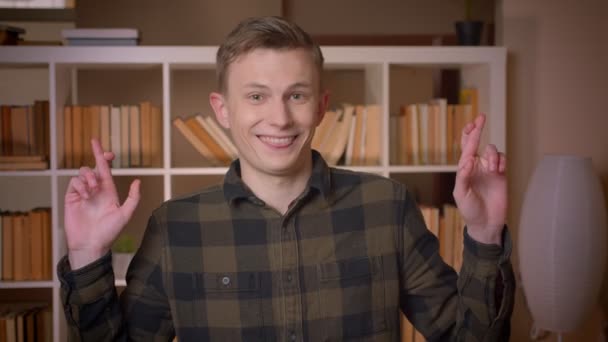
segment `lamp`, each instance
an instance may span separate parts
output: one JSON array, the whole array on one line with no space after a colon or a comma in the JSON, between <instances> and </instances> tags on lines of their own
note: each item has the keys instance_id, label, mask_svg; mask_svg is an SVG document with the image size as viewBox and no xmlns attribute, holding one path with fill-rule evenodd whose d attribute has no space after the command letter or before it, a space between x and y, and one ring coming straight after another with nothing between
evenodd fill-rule
<instances>
[{"instance_id":1,"label":"lamp","mask_svg":"<svg viewBox=\"0 0 608 342\"><path fill-rule=\"evenodd\" d=\"M545 155L538 164L528 185L520 219L518 246L522 286L531 313L537 328L560 333L558 337L561 341L561 333L571 331L578 327L592 308L597 304L606 260L607 217L600 180L595 173L590 158L567 155Z\"/></svg>"}]
</instances>

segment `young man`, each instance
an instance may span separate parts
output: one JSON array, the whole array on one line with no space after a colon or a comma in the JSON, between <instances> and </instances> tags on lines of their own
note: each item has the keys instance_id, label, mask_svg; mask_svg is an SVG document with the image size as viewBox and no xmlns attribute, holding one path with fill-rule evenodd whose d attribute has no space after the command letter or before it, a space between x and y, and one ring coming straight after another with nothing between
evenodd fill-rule
<instances>
[{"instance_id":1,"label":"young man","mask_svg":"<svg viewBox=\"0 0 608 342\"><path fill-rule=\"evenodd\" d=\"M431 341L492 341L508 339L515 284L509 260L511 245L505 226L507 199L504 156L489 144L481 157L476 154L485 118L481 116L465 127L454 196L466 224L464 262L459 276L439 256L437 239L427 230L418 207L404 185L379 176L329 168L318 153L310 150L314 129L321 122L329 98L321 87L322 52L299 27L277 17L246 19L231 33L217 54L219 92L209 95L217 120L231 131L240 158L231 165L223 184L191 196L168 201L152 213L142 243L130 267L127 278L128 285L119 300L115 291L109 248L134 211L140 196L138 181L134 181L124 205L120 206L108 164L114 155L102 151L98 141L93 142L97 169L81 168L79 176L71 179L65 198L65 225L68 253L58 266L65 312L73 340L169 340L176 334L180 341L399 341L399 309L403 310L418 329Z\"/></svg>"}]
</instances>

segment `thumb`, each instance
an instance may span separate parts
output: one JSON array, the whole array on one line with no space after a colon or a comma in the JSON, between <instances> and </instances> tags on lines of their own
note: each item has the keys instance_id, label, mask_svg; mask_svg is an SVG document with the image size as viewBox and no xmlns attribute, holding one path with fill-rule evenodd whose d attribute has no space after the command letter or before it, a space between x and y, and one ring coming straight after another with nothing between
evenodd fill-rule
<instances>
[{"instance_id":1,"label":"thumb","mask_svg":"<svg viewBox=\"0 0 608 342\"><path fill-rule=\"evenodd\" d=\"M131 183L128 195L123 204L120 208L120 210L123 215L123 217L130 218L133 214L136 208L140 198L140 180L136 179Z\"/></svg>"},{"instance_id":2,"label":"thumb","mask_svg":"<svg viewBox=\"0 0 608 342\"><path fill-rule=\"evenodd\" d=\"M470 186L471 176L473 169L474 162L474 158L469 158L462 166L457 172L455 181L455 185L453 195L455 199L462 198L466 195Z\"/></svg>"}]
</instances>

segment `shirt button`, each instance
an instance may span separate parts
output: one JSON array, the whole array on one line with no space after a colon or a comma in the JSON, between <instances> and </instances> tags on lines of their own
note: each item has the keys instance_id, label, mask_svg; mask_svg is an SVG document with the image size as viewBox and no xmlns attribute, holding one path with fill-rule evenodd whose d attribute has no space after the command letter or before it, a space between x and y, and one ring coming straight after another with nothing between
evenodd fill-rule
<instances>
[{"instance_id":1,"label":"shirt button","mask_svg":"<svg viewBox=\"0 0 608 342\"><path fill-rule=\"evenodd\" d=\"M287 278L288 282L292 282L293 278L291 273L288 273Z\"/></svg>"},{"instance_id":2,"label":"shirt button","mask_svg":"<svg viewBox=\"0 0 608 342\"><path fill-rule=\"evenodd\" d=\"M296 336L295 332L291 332L290 337L291 341L296 341Z\"/></svg>"},{"instance_id":3,"label":"shirt button","mask_svg":"<svg viewBox=\"0 0 608 342\"><path fill-rule=\"evenodd\" d=\"M228 276L224 276L221 280L223 285L227 286L228 285L230 284L230 278Z\"/></svg>"}]
</instances>

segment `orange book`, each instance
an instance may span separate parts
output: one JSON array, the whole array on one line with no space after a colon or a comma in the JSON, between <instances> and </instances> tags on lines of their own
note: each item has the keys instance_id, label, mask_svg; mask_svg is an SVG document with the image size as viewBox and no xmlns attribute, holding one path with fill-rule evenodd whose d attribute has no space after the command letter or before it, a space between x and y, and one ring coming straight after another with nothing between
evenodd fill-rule
<instances>
[{"instance_id":1,"label":"orange book","mask_svg":"<svg viewBox=\"0 0 608 342\"><path fill-rule=\"evenodd\" d=\"M111 131L110 120L110 106L104 105L99 107L99 124L100 122L99 136L101 144L103 151L111 151L111 136L110 129Z\"/></svg>"},{"instance_id":2,"label":"orange book","mask_svg":"<svg viewBox=\"0 0 608 342\"><path fill-rule=\"evenodd\" d=\"M130 130L129 126L130 122L129 106L123 104L120 108L120 150L118 153L120 153L121 165L122 168L127 168L131 166L130 157ZM117 151L113 151L116 153Z\"/></svg>"},{"instance_id":3,"label":"orange book","mask_svg":"<svg viewBox=\"0 0 608 342\"><path fill-rule=\"evenodd\" d=\"M228 165L231 161L230 157L224 150L209 134L198 122L195 117L191 117L186 120L186 124L194 134L211 152L215 160L216 160L222 165Z\"/></svg>"},{"instance_id":4,"label":"orange book","mask_svg":"<svg viewBox=\"0 0 608 342\"><path fill-rule=\"evenodd\" d=\"M382 135L382 118L381 107L378 105L368 105L367 109L366 136L365 165L380 165L382 141L381 139Z\"/></svg>"},{"instance_id":5,"label":"orange book","mask_svg":"<svg viewBox=\"0 0 608 342\"><path fill-rule=\"evenodd\" d=\"M27 116L28 108L25 106L15 106L11 108L10 117L11 115L12 145L12 155L29 155L29 146L28 121Z\"/></svg>"},{"instance_id":6,"label":"orange book","mask_svg":"<svg viewBox=\"0 0 608 342\"><path fill-rule=\"evenodd\" d=\"M399 153L397 159L397 163L401 165L406 165L411 163L411 142L408 115L407 106L401 106L399 115L397 120L398 124L398 133L399 149Z\"/></svg>"},{"instance_id":7,"label":"orange book","mask_svg":"<svg viewBox=\"0 0 608 342\"><path fill-rule=\"evenodd\" d=\"M352 157L350 165L360 165L362 161L363 157L361 154L361 146L365 143L363 134L363 126L365 123L365 114L364 116L365 107L360 105L355 107L355 115L352 120L355 120L354 136L353 137L354 139L352 147Z\"/></svg>"},{"instance_id":8,"label":"orange book","mask_svg":"<svg viewBox=\"0 0 608 342\"><path fill-rule=\"evenodd\" d=\"M31 280L43 280L43 257L42 255L43 251L42 230L43 228L42 215L39 211L33 210L28 213L30 225L31 235L31 252L30 256L31 264Z\"/></svg>"},{"instance_id":9,"label":"orange book","mask_svg":"<svg viewBox=\"0 0 608 342\"><path fill-rule=\"evenodd\" d=\"M42 279L47 280L52 280L53 269L52 258L52 232L51 225L52 227L51 216L51 208L43 208L38 211L41 217L41 232L42 250L41 254L42 262Z\"/></svg>"},{"instance_id":10,"label":"orange book","mask_svg":"<svg viewBox=\"0 0 608 342\"><path fill-rule=\"evenodd\" d=\"M72 130L73 126L72 117L72 108L69 106L65 106L63 110L63 124L64 154L64 168L68 169L73 167L73 135Z\"/></svg>"},{"instance_id":11,"label":"orange book","mask_svg":"<svg viewBox=\"0 0 608 342\"><path fill-rule=\"evenodd\" d=\"M161 108L156 106L151 106L151 127L150 131L151 137L151 156L150 160L151 166L157 167L161 167L163 163L163 120Z\"/></svg>"},{"instance_id":12,"label":"orange book","mask_svg":"<svg viewBox=\"0 0 608 342\"><path fill-rule=\"evenodd\" d=\"M94 122L94 118L93 110L92 106L83 106L82 109L82 161L80 166L85 166L94 167L91 165L92 155L92 149L90 141L93 136ZM80 165L76 165L77 169Z\"/></svg>"},{"instance_id":13,"label":"orange book","mask_svg":"<svg viewBox=\"0 0 608 342\"><path fill-rule=\"evenodd\" d=\"M450 166L456 163L454 156L453 150L454 138L454 105L448 105L446 111L446 144L447 162Z\"/></svg>"},{"instance_id":14,"label":"orange book","mask_svg":"<svg viewBox=\"0 0 608 342\"><path fill-rule=\"evenodd\" d=\"M150 102L146 101L140 103L140 119L141 127L140 131L141 135L141 166L146 167L152 166L152 130L152 121L151 123L152 115L152 107Z\"/></svg>"},{"instance_id":15,"label":"orange book","mask_svg":"<svg viewBox=\"0 0 608 342\"><path fill-rule=\"evenodd\" d=\"M13 215L9 213L4 213L1 218L2 220L2 280L14 280L13 263L13 249L14 245L13 230Z\"/></svg>"},{"instance_id":16,"label":"orange book","mask_svg":"<svg viewBox=\"0 0 608 342\"><path fill-rule=\"evenodd\" d=\"M460 90L459 97L459 103L465 105L471 105L471 111L472 117L476 117L479 113L478 98L478 90L475 88L464 88Z\"/></svg>"},{"instance_id":17,"label":"orange book","mask_svg":"<svg viewBox=\"0 0 608 342\"><path fill-rule=\"evenodd\" d=\"M0 119L2 132L1 133L2 138L1 142L2 148L0 153L6 155L12 155L12 143L11 120L11 107L3 104L0 108Z\"/></svg>"},{"instance_id":18,"label":"orange book","mask_svg":"<svg viewBox=\"0 0 608 342\"><path fill-rule=\"evenodd\" d=\"M101 134L101 106L97 105L92 105L94 106L89 106L90 116L90 130L91 138L85 141L87 148L87 156L88 164L92 169L95 164L95 160L91 144L91 139L95 138L102 143Z\"/></svg>"},{"instance_id":19,"label":"orange book","mask_svg":"<svg viewBox=\"0 0 608 342\"><path fill-rule=\"evenodd\" d=\"M130 167L141 167L141 138L140 111L138 106L129 106L129 138L130 136L129 145L129 153Z\"/></svg>"},{"instance_id":20,"label":"orange book","mask_svg":"<svg viewBox=\"0 0 608 342\"><path fill-rule=\"evenodd\" d=\"M77 169L83 166L84 161L83 159L84 155L83 132L83 107L76 105L71 107L72 115L72 152L73 150L72 159L72 163L71 167Z\"/></svg>"},{"instance_id":21,"label":"orange book","mask_svg":"<svg viewBox=\"0 0 608 342\"><path fill-rule=\"evenodd\" d=\"M201 155L204 159L208 163L212 165L217 165L218 163L211 152L203 142L197 138L197 137L190 129L188 125L180 118L173 119L173 124L176 128L182 135Z\"/></svg>"},{"instance_id":22,"label":"orange book","mask_svg":"<svg viewBox=\"0 0 608 342\"><path fill-rule=\"evenodd\" d=\"M26 279L26 261L24 257L26 249L25 247L26 241L26 235L25 233L23 215L21 214L16 214L12 216L13 240L13 251L12 255L13 265L13 280L18 281L22 281Z\"/></svg>"}]
</instances>

